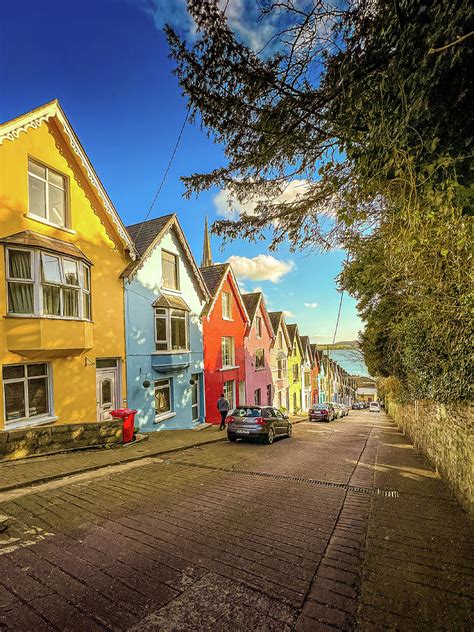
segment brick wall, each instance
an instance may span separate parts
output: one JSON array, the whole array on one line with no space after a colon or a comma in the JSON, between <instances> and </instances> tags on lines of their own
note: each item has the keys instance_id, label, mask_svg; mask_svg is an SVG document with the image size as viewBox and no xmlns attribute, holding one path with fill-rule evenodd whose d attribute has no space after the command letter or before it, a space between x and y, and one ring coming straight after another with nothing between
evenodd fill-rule
<instances>
[{"instance_id":1,"label":"brick wall","mask_svg":"<svg viewBox=\"0 0 474 632\"><path fill-rule=\"evenodd\" d=\"M80 448L99 446L107 446L122 443L122 422L118 420L112 420L107 422L63 425L48 425L32 428L0 432L0 461L10 460Z\"/></svg>"},{"instance_id":2,"label":"brick wall","mask_svg":"<svg viewBox=\"0 0 474 632\"><path fill-rule=\"evenodd\" d=\"M413 443L428 459L452 490L462 505L470 512L474 512L474 484L473 467L474 463L473 436L473 419L470 405L459 405L445 406L430 402L421 401L408 404L399 404L395 402L388 401L388 412L400 429L410 438Z\"/></svg>"}]
</instances>

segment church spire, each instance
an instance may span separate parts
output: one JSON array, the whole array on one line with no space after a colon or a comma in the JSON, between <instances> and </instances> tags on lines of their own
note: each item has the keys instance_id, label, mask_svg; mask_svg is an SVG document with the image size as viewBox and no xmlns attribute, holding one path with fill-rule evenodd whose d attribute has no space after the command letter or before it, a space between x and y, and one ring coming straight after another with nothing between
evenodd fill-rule
<instances>
[{"instance_id":1,"label":"church spire","mask_svg":"<svg viewBox=\"0 0 474 632\"><path fill-rule=\"evenodd\" d=\"M208 226L207 214L205 218L204 237L203 251L201 267L213 266L211 247Z\"/></svg>"}]
</instances>

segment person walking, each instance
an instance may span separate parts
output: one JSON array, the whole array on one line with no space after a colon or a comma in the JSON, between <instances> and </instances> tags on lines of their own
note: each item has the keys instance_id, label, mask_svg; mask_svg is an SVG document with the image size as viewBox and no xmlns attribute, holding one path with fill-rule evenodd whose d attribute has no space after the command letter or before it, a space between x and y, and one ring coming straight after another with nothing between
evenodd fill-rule
<instances>
[{"instance_id":1,"label":"person walking","mask_svg":"<svg viewBox=\"0 0 474 632\"><path fill-rule=\"evenodd\" d=\"M217 403L217 408L221 416L221 421L220 425L219 430L225 429L225 422L230 406L229 401L224 397L224 393L221 393L220 397Z\"/></svg>"}]
</instances>

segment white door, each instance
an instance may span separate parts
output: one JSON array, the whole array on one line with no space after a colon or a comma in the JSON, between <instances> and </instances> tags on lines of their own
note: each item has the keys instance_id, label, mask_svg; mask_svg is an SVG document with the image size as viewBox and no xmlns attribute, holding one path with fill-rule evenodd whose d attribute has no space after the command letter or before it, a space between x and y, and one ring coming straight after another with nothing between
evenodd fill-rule
<instances>
[{"instance_id":1,"label":"white door","mask_svg":"<svg viewBox=\"0 0 474 632\"><path fill-rule=\"evenodd\" d=\"M112 368L106 369L97 370L96 380L97 390L97 421L106 421L111 419L110 411L114 410L118 407L117 390L118 383L117 376L117 369Z\"/></svg>"}]
</instances>

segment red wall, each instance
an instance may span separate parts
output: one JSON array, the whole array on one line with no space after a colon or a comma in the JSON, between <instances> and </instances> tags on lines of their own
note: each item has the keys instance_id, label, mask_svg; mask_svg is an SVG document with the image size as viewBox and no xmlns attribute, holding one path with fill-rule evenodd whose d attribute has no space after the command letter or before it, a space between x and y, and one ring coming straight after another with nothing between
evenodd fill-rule
<instances>
[{"instance_id":1,"label":"red wall","mask_svg":"<svg viewBox=\"0 0 474 632\"><path fill-rule=\"evenodd\" d=\"M203 318L204 360L205 391L206 403L206 421L212 423L220 423L220 415L217 409L217 402L223 390L223 385L225 381L235 380L235 406L244 403L239 401L239 382L245 380L244 338L247 326L245 316L242 310L240 297L228 273L220 293L217 297L211 312ZM221 340L223 336L234 336L235 356L235 363L239 368L221 371L222 365ZM226 320L222 318L222 291L230 292L232 296L232 320Z\"/></svg>"}]
</instances>

